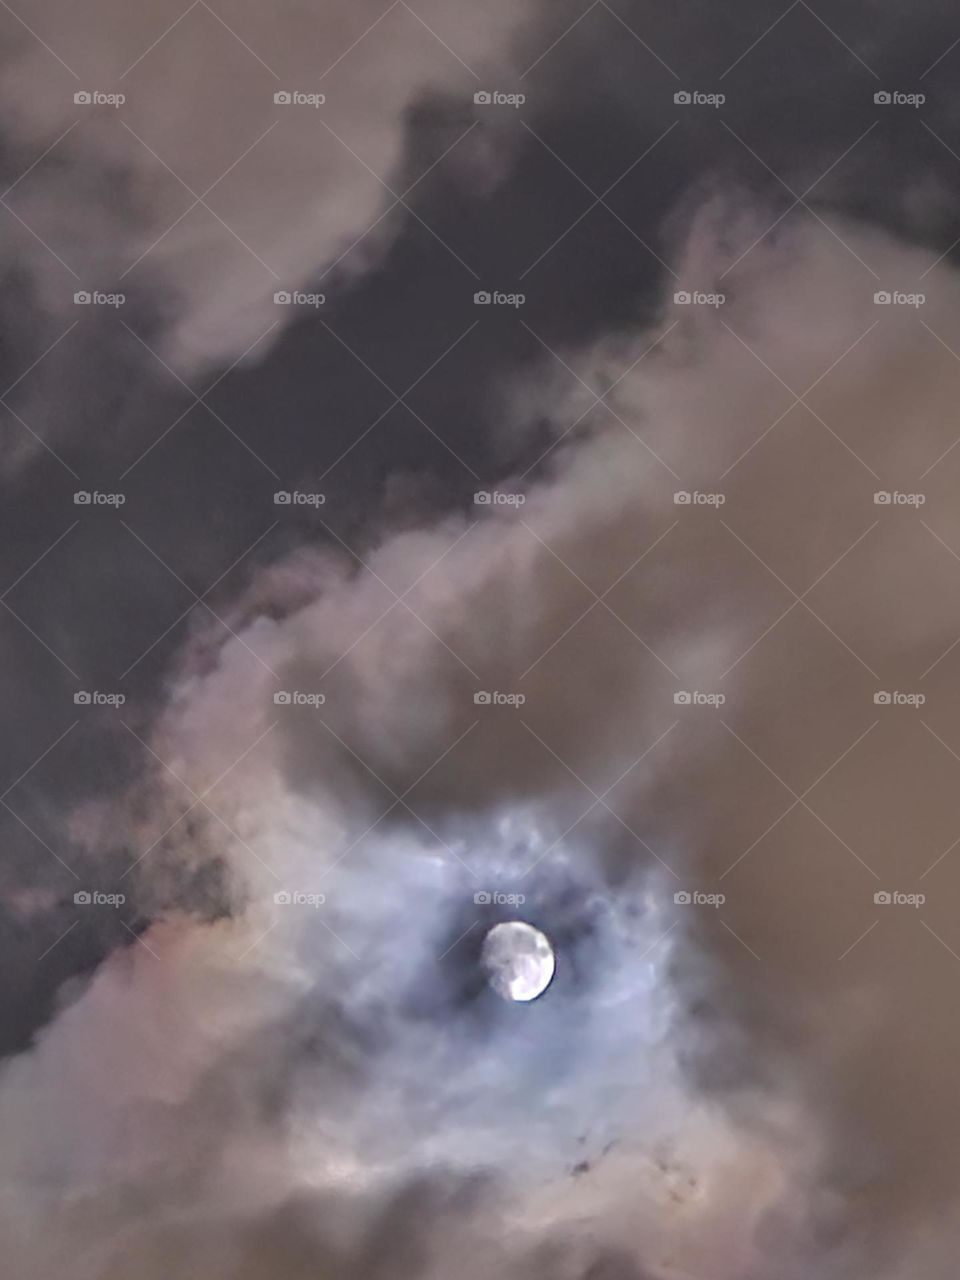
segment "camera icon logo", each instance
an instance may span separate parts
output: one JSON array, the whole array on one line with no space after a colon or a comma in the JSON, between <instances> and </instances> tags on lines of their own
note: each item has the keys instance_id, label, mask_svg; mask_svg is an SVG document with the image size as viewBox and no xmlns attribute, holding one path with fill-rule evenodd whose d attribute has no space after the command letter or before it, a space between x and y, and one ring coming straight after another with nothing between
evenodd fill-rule
<instances>
[{"instance_id":1,"label":"camera icon logo","mask_svg":"<svg viewBox=\"0 0 960 1280\"><path fill-rule=\"evenodd\" d=\"M274 892L273 900L276 905L289 905L293 899L290 892L285 890Z\"/></svg>"},{"instance_id":2,"label":"camera icon logo","mask_svg":"<svg viewBox=\"0 0 960 1280\"><path fill-rule=\"evenodd\" d=\"M679 91L674 93L673 100L676 105L687 105L691 103L691 95L689 91Z\"/></svg>"},{"instance_id":3,"label":"camera icon logo","mask_svg":"<svg viewBox=\"0 0 960 1280\"><path fill-rule=\"evenodd\" d=\"M74 295L74 303L80 305L89 305L92 301L92 296L90 292L86 291L77 291Z\"/></svg>"},{"instance_id":4,"label":"camera icon logo","mask_svg":"<svg viewBox=\"0 0 960 1280\"><path fill-rule=\"evenodd\" d=\"M676 291L673 296L674 303L678 305L689 305L691 302L691 294L687 291Z\"/></svg>"},{"instance_id":5,"label":"camera icon logo","mask_svg":"<svg viewBox=\"0 0 960 1280\"><path fill-rule=\"evenodd\" d=\"M290 705L293 700L289 691L279 691L274 693L273 698L274 705Z\"/></svg>"},{"instance_id":6,"label":"camera icon logo","mask_svg":"<svg viewBox=\"0 0 960 1280\"><path fill-rule=\"evenodd\" d=\"M289 105L292 101L292 94L288 91L278 91L274 93L273 98L274 104L279 105Z\"/></svg>"},{"instance_id":7,"label":"camera icon logo","mask_svg":"<svg viewBox=\"0 0 960 1280\"><path fill-rule=\"evenodd\" d=\"M478 91L474 93L473 100L476 105L489 105L491 102L491 95L489 91Z\"/></svg>"},{"instance_id":8,"label":"camera icon logo","mask_svg":"<svg viewBox=\"0 0 960 1280\"><path fill-rule=\"evenodd\" d=\"M75 705L90 705L92 701L92 695L87 691L76 691L73 696L73 701Z\"/></svg>"},{"instance_id":9,"label":"camera icon logo","mask_svg":"<svg viewBox=\"0 0 960 1280\"><path fill-rule=\"evenodd\" d=\"M492 700L490 692L484 691L478 691L474 693L473 700L475 705L490 705Z\"/></svg>"},{"instance_id":10,"label":"camera icon logo","mask_svg":"<svg viewBox=\"0 0 960 1280\"><path fill-rule=\"evenodd\" d=\"M674 705L690 705L692 701L692 696L690 692L681 690L674 693L673 698Z\"/></svg>"},{"instance_id":11,"label":"camera icon logo","mask_svg":"<svg viewBox=\"0 0 960 1280\"><path fill-rule=\"evenodd\" d=\"M876 691L873 696L873 701L875 705L891 705L892 701L892 698L890 693L886 691Z\"/></svg>"},{"instance_id":12,"label":"camera icon logo","mask_svg":"<svg viewBox=\"0 0 960 1280\"><path fill-rule=\"evenodd\" d=\"M292 494L288 491L277 491L274 493L273 500L275 505L291 505L292 499Z\"/></svg>"},{"instance_id":13,"label":"camera icon logo","mask_svg":"<svg viewBox=\"0 0 960 1280\"><path fill-rule=\"evenodd\" d=\"M877 305L890 305L892 301L891 293L888 291L878 291L874 293L874 303Z\"/></svg>"},{"instance_id":14,"label":"camera icon logo","mask_svg":"<svg viewBox=\"0 0 960 1280\"><path fill-rule=\"evenodd\" d=\"M477 891L474 896L474 903L477 905L486 905L491 903L492 899L491 894L486 891Z\"/></svg>"},{"instance_id":15,"label":"camera icon logo","mask_svg":"<svg viewBox=\"0 0 960 1280\"><path fill-rule=\"evenodd\" d=\"M73 496L73 501L75 505L91 505L91 493L88 491L76 491Z\"/></svg>"},{"instance_id":16,"label":"camera icon logo","mask_svg":"<svg viewBox=\"0 0 960 1280\"><path fill-rule=\"evenodd\" d=\"M489 491L478 491L474 493L473 501L475 505L491 505L491 495Z\"/></svg>"},{"instance_id":17,"label":"camera icon logo","mask_svg":"<svg viewBox=\"0 0 960 1280\"><path fill-rule=\"evenodd\" d=\"M292 302L292 296L290 292L285 290L279 290L274 293L273 298L275 304L282 305L290 305Z\"/></svg>"},{"instance_id":18,"label":"camera icon logo","mask_svg":"<svg viewBox=\"0 0 960 1280\"><path fill-rule=\"evenodd\" d=\"M677 891L674 895L674 903L678 905L689 905L692 900L690 891Z\"/></svg>"},{"instance_id":19,"label":"camera icon logo","mask_svg":"<svg viewBox=\"0 0 960 1280\"><path fill-rule=\"evenodd\" d=\"M876 491L873 496L874 505L890 505L893 497L889 491Z\"/></svg>"},{"instance_id":20,"label":"camera icon logo","mask_svg":"<svg viewBox=\"0 0 960 1280\"><path fill-rule=\"evenodd\" d=\"M90 92L86 91L77 91L73 96L74 103L78 105L89 105L92 101L92 96Z\"/></svg>"},{"instance_id":21,"label":"camera icon logo","mask_svg":"<svg viewBox=\"0 0 960 1280\"><path fill-rule=\"evenodd\" d=\"M873 98L874 103L878 105L887 105L891 103L891 95L889 91L878 91L874 93Z\"/></svg>"},{"instance_id":22,"label":"camera icon logo","mask_svg":"<svg viewBox=\"0 0 960 1280\"><path fill-rule=\"evenodd\" d=\"M674 493L673 500L675 505L690 505L692 500L690 491L678 491Z\"/></svg>"},{"instance_id":23,"label":"camera icon logo","mask_svg":"<svg viewBox=\"0 0 960 1280\"><path fill-rule=\"evenodd\" d=\"M891 903L892 899L891 893L887 891L878 891L874 893L873 898L874 903L878 905L888 905Z\"/></svg>"},{"instance_id":24,"label":"camera icon logo","mask_svg":"<svg viewBox=\"0 0 960 1280\"><path fill-rule=\"evenodd\" d=\"M473 300L475 305L490 305L492 300L490 292L486 291L478 291L474 293Z\"/></svg>"},{"instance_id":25,"label":"camera icon logo","mask_svg":"<svg viewBox=\"0 0 960 1280\"><path fill-rule=\"evenodd\" d=\"M74 895L73 900L76 905L89 905L92 900L91 895L89 891L77 891Z\"/></svg>"}]
</instances>

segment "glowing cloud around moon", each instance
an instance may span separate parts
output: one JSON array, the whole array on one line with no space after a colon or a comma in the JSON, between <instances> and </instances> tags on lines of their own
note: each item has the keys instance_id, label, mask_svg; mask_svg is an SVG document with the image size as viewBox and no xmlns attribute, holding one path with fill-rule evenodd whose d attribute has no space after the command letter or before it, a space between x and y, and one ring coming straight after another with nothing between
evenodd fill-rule
<instances>
[{"instance_id":1,"label":"glowing cloud around moon","mask_svg":"<svg viewBox=\"0 0 960 1280\"><path fill-rule=\"evenodd\" d=\"M529 1002L541 995L551 983L555 970L555 956L550 942L541 931L521 920L496 924L487 934L483 944L481 960L491 986L503 999L516 1002Z\"/></svg>"}]
</instances>

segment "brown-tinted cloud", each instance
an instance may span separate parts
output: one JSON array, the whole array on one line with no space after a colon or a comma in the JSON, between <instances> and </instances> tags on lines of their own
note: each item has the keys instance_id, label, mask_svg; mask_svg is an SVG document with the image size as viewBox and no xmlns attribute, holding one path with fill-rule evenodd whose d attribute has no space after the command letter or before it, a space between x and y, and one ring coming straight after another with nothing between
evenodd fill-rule
<instances>
[{"instance_id":1,"label":"brown-tinted cloud","mask_svg":"<svg viewBox=\"0 0 960 1280\"><path fill-rule=\"evenodd\" d=\"M947 1254L951 1241L935 1225L956 1192L953 1061L955 772L960 745L951 678L960 613L954 588L960 532L952 491L958 283L945 266L922 279L927 258L849 225L838 240L804 219L727 270L748 233L716 236L717 211L694 220L681 275L683 291L725 300L665 301L658 328L559 355L598 394L630 370L592 411L584 387L545 356L542 381L522 399L550 414L558 442L532 481L508 483L467 515L312 563L302 556L276 580L287 603L298 574L311 602L279 617L249 616L271 594L269 575L230 620L240 637L185 671L151 741L164 766L102 830L123 822L129 849L158 845L133 872L159 912L189 865L220 859L232 881L232 920L159 925L110 963L49 1028L34 1053L9 1063L0 1094L15 1121L25 1220L52 1188L70 1186L84 1217L21 1247L20 1273L38 1275L86 1240L75 1274L95 1280L150 1256L170 1220L189 1223L165 1265L237 1276L312 1264L317 1249L376 1249L382 1205L402 1185L431 1224L402 1255L364 1256L363 1275L439 1274L465 1220L483 1243L475 1274L502 1274L539 1234L566 1229L581 1251L597 1238L651 1270L726 1277L780 1273L915 1275L921 1231ZM526 894L525 911L555 936L561 966L551 992L519 1021L475 985L471 958L490 890ZM337 1247L335 1225L305 1244L280 1207L307 1192L344 1192L357 1233ZM427 1188L481 1169L508 1197L456 1207ZM198 1190L188 1211L168 1187L183 1178ZM676 894L723 894L719 907ZM920 907L876 894L926 895ZM878 302L878 290L925 300Z\"/></svg>"}]
</instances>

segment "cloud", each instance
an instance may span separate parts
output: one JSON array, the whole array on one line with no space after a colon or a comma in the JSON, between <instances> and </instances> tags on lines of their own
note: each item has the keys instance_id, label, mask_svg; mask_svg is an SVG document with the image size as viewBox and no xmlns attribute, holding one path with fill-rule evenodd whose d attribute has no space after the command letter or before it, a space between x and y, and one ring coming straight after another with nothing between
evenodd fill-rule
<instances>
[{"instance_id":1,"label":"cloud","mask_svg":"<svg viewBox=\"0 0 960 1280\"><path fill-rule=\"evenodd\" d=\"M673 1275L731 1277L794 1274L912 1276L921 1228L947 1256L950 1232L934 1227L960 1176L952 1125L955 781L949 721L960 525L953 496L958 280L945 265L923 279L924 303L874 303L875 291L916 292L925 260L876 233L797 220L726 272L751 239L713 206L693 221L680 274L685 293L724 294L723 303L664 301L656 327L560 354L604 403L545 364L517 408L550 418L555 444L530 478L500 483L523 503L493 503L345 552L305 553L264 574L228 618L238 638L187 653L150 743L160 761L119 806L83 828L137 852L138 903L161 921L105 964L0 1081L0 1103L16 1136L3 1160L23 1191L4 1227L20 1275L46 1275L67 1257L78 1280L143 1270L248 1277L337 1257L370 1276L465 1274ZM546 998L521 1011L497 1001L476 978L483 927L515 908L476 893L525 894L523 913L555 940L559 972ZM193 921L173 909L189 872L214 862L229 885L229 919ZM924 909L873 901L879 891L926 892ZM42 1234L30 1228L67 1186L72 1198ZM881 691L925 695L924 703L874 700ZM925 502L875 502L875 493L923 496ZM570 1242L559 1261L545 1242Z\"/></svg>"},{"instance_id":2,"label":"cloud","mask_svg":"<svg viewBox=\"0 0 960 1280\"><path fill-rule=\"evenodd\" d=\"M153 343L179 372L241 357L274 324L288 323L298 308L274 306L274 292L347 279L373 262L404 220L444 252L469 284L470 274L441 246L418 211L413 185L448 152L472 147L473 93L492 66L505 75L511 42L532 15L529 6L500 3L483 6L350 4L309 11L289 0L266 12L249 0L219 7L199 1L178 15L156 1L135 11L106 0L83 13L60 1L46 6L33 31L15 23L0 79L9 143L20 159L4 198L10 241L44 314L73 321L75 290L122 292L151 316ZM405 173L403 163L409 112L423 100L443 96L460 105L418 173Z\"/></svg>"}]
</instances>

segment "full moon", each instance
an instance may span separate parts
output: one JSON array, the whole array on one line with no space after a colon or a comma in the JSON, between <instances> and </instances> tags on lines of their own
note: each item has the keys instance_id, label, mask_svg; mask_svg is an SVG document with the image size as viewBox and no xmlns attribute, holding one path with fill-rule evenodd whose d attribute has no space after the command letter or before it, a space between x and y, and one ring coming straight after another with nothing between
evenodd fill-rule
<instances>
[{"instance_id":1,"label":"full moon","mask_svg":"<svg viewBox=\"0 0 960 1280\"><path fill-rule=\"evenodd\" d=\"M496 924L487 934L483 944L481 961L487 973L490 985L503 999L518 1002L529 1002L541 995L549 985L555 973L555 956L550 942L541 931L521 920Z\"/></svg>"}]
</instances>

